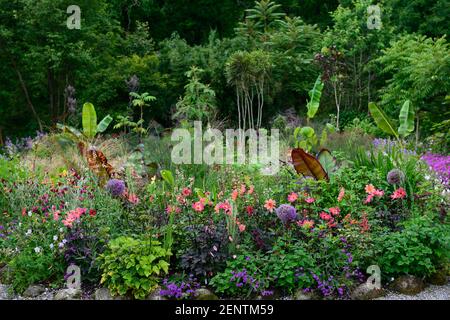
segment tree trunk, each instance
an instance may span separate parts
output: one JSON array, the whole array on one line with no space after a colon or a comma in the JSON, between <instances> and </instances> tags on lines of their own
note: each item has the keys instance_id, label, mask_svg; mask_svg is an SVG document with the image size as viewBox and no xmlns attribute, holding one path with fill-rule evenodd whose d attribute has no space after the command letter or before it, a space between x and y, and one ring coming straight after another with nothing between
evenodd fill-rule
<instances>
[{"instance_id":1,"label":"tree trunk","mask_svg":"<svg viewBox=\"0 0 450 320\"><path fill-rule=\"evenodd\" d=\"M39 129L42 133L43 127L39 117L31 101L26 85L24 81L21 73L16 64L14 60L12 60L12 64L14 69L15 70L17 75L23 91L28 105L32 112L38 123Z\"/></svg>"}]
</instances>

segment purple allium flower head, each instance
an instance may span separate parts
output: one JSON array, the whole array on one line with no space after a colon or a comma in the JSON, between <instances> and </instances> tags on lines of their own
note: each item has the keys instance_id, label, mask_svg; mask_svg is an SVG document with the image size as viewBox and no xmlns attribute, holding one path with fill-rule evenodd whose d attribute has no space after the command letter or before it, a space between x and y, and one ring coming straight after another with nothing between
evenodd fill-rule
<instances>
[{"instance_id":1,"label":"purple allium flower head","mask_svg":"<svg viewBox=\"0 0 450 320\"><path fill-rule=\"evenodd\" d=\"M276 209L275 210L278 217L284 224L297 220L298 216L296 210L293 206L286 204L282 204Z\"/></svg>"},{"instance_id":2,"label":"purple allium flower head","mask_svg":"<svg viewBox=\"0 0 450 320\"><path fill-rule=\"evenodd\" d=\"M387 182L392 185L398 185L403 183L405 179L405 175L401 170L397 169L393 169L387 173Z\"/></svg>"},{"instance_id":3,"label":"purple allium flower head","mask_svg":"<svg viewBox=\"0 0 450 320\"><path fill-rule=\"evenodd\" d=\"M125 190L125 184L123 180L116 179L112 179L110 180L109 180L106 186L106 190L108 190L113 196L117 197L121 195L122 195Z\"/></svg>"}]
</instances>

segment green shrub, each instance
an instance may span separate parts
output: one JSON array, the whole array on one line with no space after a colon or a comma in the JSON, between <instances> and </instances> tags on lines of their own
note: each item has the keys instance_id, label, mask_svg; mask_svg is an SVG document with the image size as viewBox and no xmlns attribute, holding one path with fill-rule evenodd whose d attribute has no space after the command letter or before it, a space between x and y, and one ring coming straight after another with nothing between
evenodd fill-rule
<instances>
[{"instance_id":1,"label":"green shrub","mask_svg":"<svg viewBox=\"0 0 450 320\"><path fill-rule=\"evenodd\" d=\"M25 248L9 262L8 266L9 266L6 278L7 282L11 284L14 291L20 294L24 292L30 285L41 282L51 280L54 285L61 283L64 278L65 264L61 256L56 254L46 248L39 252L37 252L32 248Z\"/></svg>"},{"instance_id":2,"label":"green shrub","mask_svg":"<svg viewBox=\"0 0 450 320\"><path fill-rule=\"evenodd\" d=\"M385 235L378 239L379 243L378 245L380 258L377 260L381 268L382 274L396 276L396 275L409 274L421 277L430 275L441 266L449 261L449 250L450 230L449 226L440 222L434 220L427 216L417 217L405 222L405 228L400 232L396 232Z\"/></svg>"},{"instance_id":3,"label":"green shrub","mask_svg":"<svg viewBox=\"0 0 450 320\"><path fill-rule=\"evenodd\" d=\"M311 272L316 270L316 262L313 253L309 252L298 242L285 241L284 239L279 239L273 247L270 253L269 262L266 267L266 272L273 280L274 286L292 293L295 289L302 288L306 288L312 286L314 282Z\"/></svg>"},{"instance_id":4,"label":"green shrub","mask_svg":"<svg viewBox=\"0 0 450 320\"><path fill-rule=\"evenodd\" d=\"M226 269L222 272L213 277L210 283L215 289L215 292L224 294L233 297L248 297L253 294L254 295L268 288L270 282L265 271L268 256L264 255L258 252L241 251L243 252L234 259L228 260Z\"/></svg>"},{"instance_id":5,"label":"green shrub","mask_svg":"<svg viewBox=\"0 0 450 320\"><path fill-rule=\"evenodd\" d=\"M164 273L168 273L169 264L168 260L171 254L169 250L164 249L158 241L152 240L136 239L129 237L119 237L110 242L106 251L99 257L103 273L101 281L109 288L114 295L122 295L131 294L138 299L143 299L153 290L157 287L159 278Z\"/></svg>"}]
</instances>

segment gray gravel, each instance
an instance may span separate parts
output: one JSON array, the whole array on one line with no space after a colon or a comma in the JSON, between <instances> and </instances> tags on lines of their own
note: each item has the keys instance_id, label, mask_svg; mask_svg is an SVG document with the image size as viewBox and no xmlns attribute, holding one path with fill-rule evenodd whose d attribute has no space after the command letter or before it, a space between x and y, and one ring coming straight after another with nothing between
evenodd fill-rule
<instances>
[{"instance_id":1,"label":"gray gravel","mask_svg":"<svg viewBox=\"0 0 450 320\"><path fill-rule=\"evenodd\" d=\"M390 292L385 296L375 299L376 300L450 300L450 283L445 284L447 285L439 286L435 285L431 285L421 292L416 295L411 296L392 292Z\"/></svg>"},{"instance_id":2,"label":"gray gravel","mask_svg":"<svg viewBox=\"0 0 450 320\"><path fill-rule=\"evenodd\" d=\"M388 292L388 294L374 300L450 300L450 282L443 286L430 285L423 291L416 295L411 296L392 292ZM25 298L20 296L10 297L7 290L8 286L0 284L0 300L6 300L10 299L15 300L34 300L31 298ZM34 299L39 300L52 300L54 295L53 290L46 289L44 293L38 297Z\"/></svg>"}]
</instances>

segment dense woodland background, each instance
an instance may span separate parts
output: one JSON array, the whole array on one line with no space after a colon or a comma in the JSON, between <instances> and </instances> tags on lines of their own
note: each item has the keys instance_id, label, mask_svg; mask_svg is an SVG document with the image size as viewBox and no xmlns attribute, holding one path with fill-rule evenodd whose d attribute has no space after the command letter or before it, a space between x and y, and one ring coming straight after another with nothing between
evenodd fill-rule
<instances>
[{"instance_id":1,"label":"dense woodland background","mask_svg":"<svg viewBox=\"0 0 450 320\"><path fill-rule=\"evenodd\" d=\"M445 97L449 94L450 52L446 36L449 32L450 0L392 0L386 1L352 0L277 0L275 4L268 1L232 0L165 1L161 0L76 0L81 9L81 30L69 30L66 26L66 8L75 2L60 0L0 0L0 145L7 137L21 137L35 134L36 130L48 131L58 123L78 124L82 104L88 100L95 105L100 117L110 114L115 118L138 112L130 107L129 91L147 92L158 98L145 113L146 121L154 120L166 127L175 125L178 100L184 96L186 83L208 85L215 93L216 120L227 121L232 125L237 123L235 86L227 80L226 65L233 53L262 51L269 64L264 90L265 105L263 123L270 126L275 116L292 107L300 117L305 115L308 93L320 73L326 83L319 119L336 113L336 103L340 108L340 125L345 127L354 117L366 118L368 101L376 101L391 115L397 117L402 102L409 98L417 109L423 136L431 135L449 116ZM380 4L382 25L380 30L367 28L367 7L371 4ZM192 66L202 69L193 76L185 76ZM75 87L75 93L66 90L69 85Z\"/></svg>"}]
</instances>

